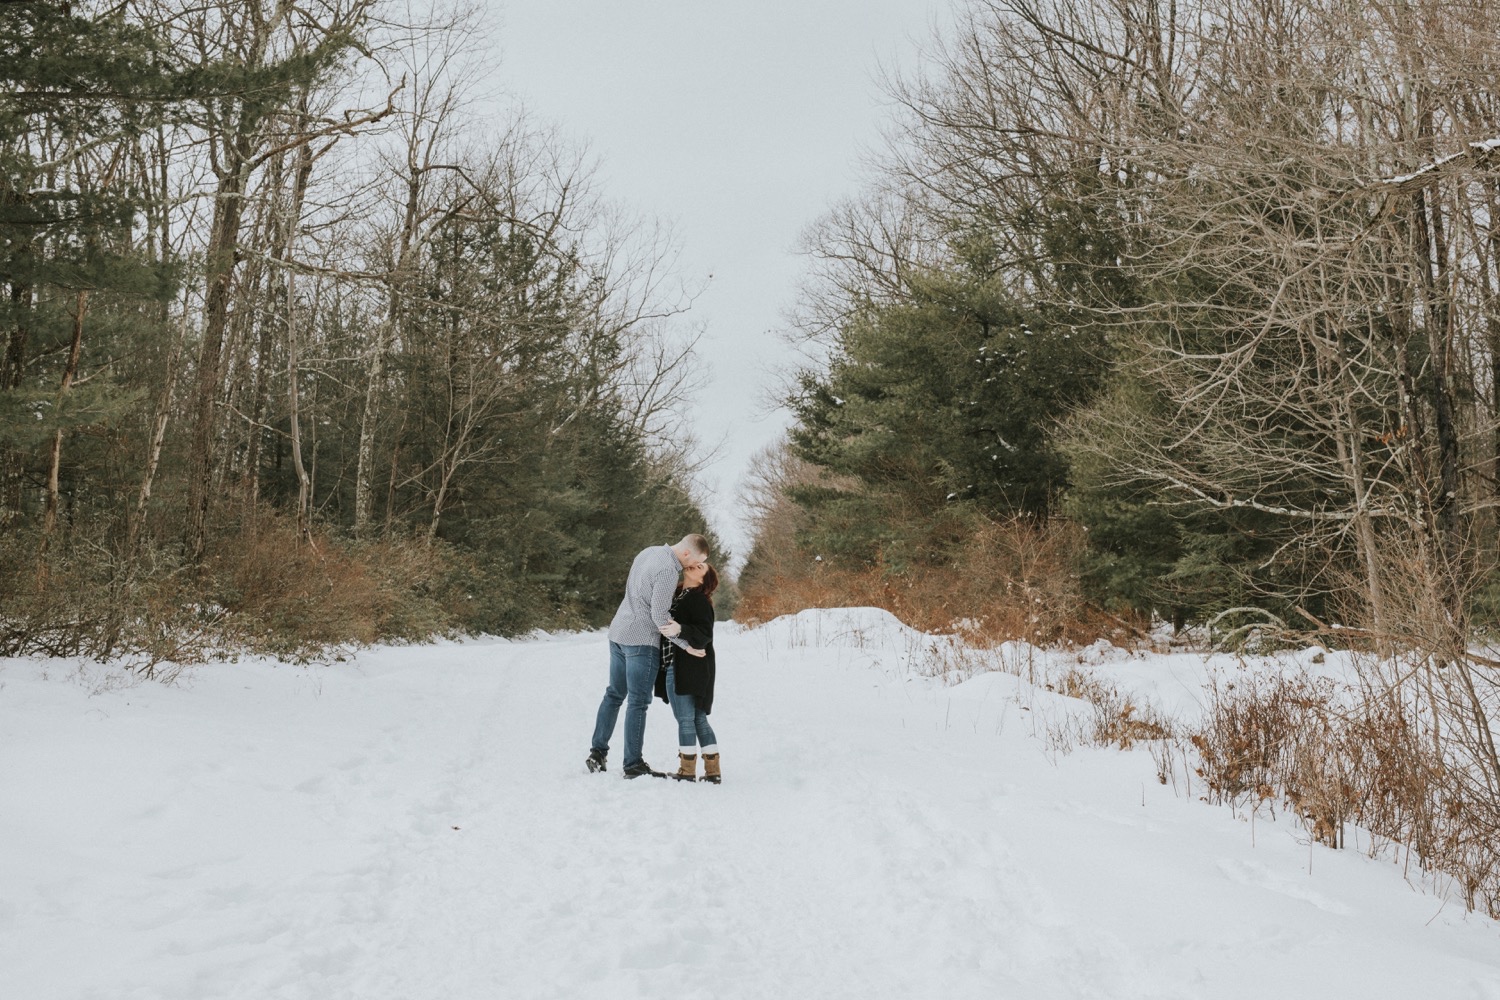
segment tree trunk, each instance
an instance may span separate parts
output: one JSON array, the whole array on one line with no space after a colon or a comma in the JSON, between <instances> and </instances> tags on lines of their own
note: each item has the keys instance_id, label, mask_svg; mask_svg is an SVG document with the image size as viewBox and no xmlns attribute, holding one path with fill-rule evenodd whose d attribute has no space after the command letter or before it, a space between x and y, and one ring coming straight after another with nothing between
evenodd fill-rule
<instances>
[{"instance_id":1,"label":"tree trunk","mask_svg":"<svg viewBox=\"0 0 1500 1000\"><path fill-rule=\"evenodd\" d=\"M147 449L142 478L133 507L126 513L126 529L123 556L123 570L119 578L116 597L102 645L101 655L107 658L113 655L123 631L124 617L130 607L140 564L140 541L158 469L172 410L172 400L187 334L188 314L185 308L165 366L165 379L154 408L151 439Z\"/></svg>"},{"instance_id":2,"label":"tree trunk","mask_svg":"<svg viewBox=\"0 0 1500 1000\"><path fill-rule=\"evenodd\" d=\"M50 448L45 507L38 557L38 589L46 587L49 574L48 555L56 527L60 502L60 473L64 430L60 427L54 432ZM81 345L89 292L80 290L76 296L73 317L72 337L63 375L56 398L56 405L60 408L64 397L71 387L75 378L81 354Z\"/></svg>"},{"instance_id":3,"label":"tree trunk","mask_svg":"<svg viewBox=\"0 0 1500 1000\"><path fill-rule=\"evenodd\" d=\"M210 237L205 256L207 289L205 297L203 339L199 354L197 376L192 409L193 429L190 458L187 540L190 559L196 563L202 560L207 541L207 519L211 498L218 420L216 410L220 391L222 351L238 255L237 242L241 224L249 169L248 141L242 135L225 145L233 160L219 178Z\"/></svg>"},{"instance_id":4,"label":"tree trunk","mask_svg":"<svg viewBox=\"0 0 1500 1000\"><path fill-rule=\"evenodd\" d=\"M406 183L406 201L391 274L387 284L387 314L385 322L377 326L375 342L371 346L365 398L361 417L356 469L354 530L357 537L367 537L373 516L373 473L374 443L381 386L383 382L387 346L400 320L400 300L405 291L404 284L419 218L423 171L416 162L417 138L415 131L409 141Z\"/></svg>"},{"instance_id":5,"label":"tree trunk","mask_svg":"<svg viewBox=\"0 0 1500 1000\"><path fill-rule=\"evenodd\" d=\"M1464 577L1465 518L1460 497L1460 443L1456 421L1457 409L1452 372L1452 309L1446 285L1446 252L1441 204L1435 192L1431 198L1421 191L1413 201L1420 247L1419 268L1420 286L1425 294L1424 322L1427 336L1430 390L1428 394L1437 441L1437 490L1433 502L1437 535L1432 569L1443 586L1443 600L1454 627L1464 633L1466 616L1458 581Z\"/></svg>"},{"instance_id":6,"label":"tree trunk","mask_svg":"<svg viewBox=\"0 0 1500 1000\"><path fill-rule=\"evenodd\" d=\"M380 389L383 384L388 323L377 325L376 340L371 344L365 398L360 421L355 487L354 533L357 538L368 538L373 514L373 491L372 486L374 458L375 429L378 417Z\"/></svg>"},{"instance_id":7,"label":"tree trunk","mask_svg":"<svg viewBox=\"0 0 1500 1000\"><path fill-rule=\"evenodd\" d=\"M271 361L277 317L261 315L257 319L258 330L254 382L250 412L244 476L247 506L253 510L258 506L261 456L265 421L270 400Z\"/></svg>"},{"instance_id":8,"label":"tree trunk","mask_svg":"<svg viewBox=\"0 0 1500 1000\"><path fill-rule=\"evenodd\" d=\"M288 360L288 399L291 449L294 468L298 482L298 494L296 511L298 536L302 541L310 541L310 479L302 458L299 405L297 332L295 318L295 277L289 272L286 278L287 294L285 313Z\"/></svg>"},{"instance_id":9,"label":"tree trunk","mask_svg":"<svg viewBox=\"0 0 1500 1000\"><path fill-rule=\"evenodd\" d=\"M153 431L146 457L144 472L134 507L128 518L126 540L127 584L133 580L137 559L137 545L154 485L172 409L171 405L186 336L187 316L185 311L179 326L179 331L168 358L164 384L157 400L153 421Z\"/></svg>"},{"instance_id":10,"label":"tree trunk","mask_svg":"<svg viewBox=\"0 0 1500 1000\"><path fill-rule=\"evenodd\" d=\"M298 354L295 290L295 271L291 268L292 246L299 223L313 164L312 150L307 142L298 147L297 162L287 206L276 218L278 243L276 252L285 269L282 309L286 327L288 358L288 398L292 455L299 486L297 509L298 535L302 540L310 542L311 481L302 457L300 424ZM307 94L303 92L299 110L305 116L307 109Z\"/></svg>"},{"instance_id":11,"label":"tree trunk","mask_svg":"<svg viewBox=\"0 0 1500 1000\"><path fill-rule=\"evenodd\" d=\"M11 305L16 317L10 332L3 375L0 379L0 388L16 389L20 387L24 375L26 351L30 333L29 325L33 296L31 285L16 283L11 286Z\"/></svg>"}]
</instances>

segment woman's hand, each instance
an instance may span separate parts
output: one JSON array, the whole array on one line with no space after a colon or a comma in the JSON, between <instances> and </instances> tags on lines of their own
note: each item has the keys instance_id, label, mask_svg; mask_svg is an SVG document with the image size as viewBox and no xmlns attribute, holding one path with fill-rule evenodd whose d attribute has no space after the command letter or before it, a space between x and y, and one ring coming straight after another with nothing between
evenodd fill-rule
<instances>
[{"instance_id":1,"label":"woman's hand","mask_svg":"<svg viewBox=\"0 0 1500 1000\"><path fill-rule=\"evenodd\" d=\"M702 657L706 656L706 651L702 649L698 649L688 646L689 647L684 647L687 652L692 655L698 657Z\"/></svg>"},{"instance_id":2,"label":"woman's hand","mask_svg":"<svg viewBox=\"0 0 1500 1000\"><path fill-rule=\"evenodd\" d=\"M681 631L681 624L670 618L667 624L659 627L659 632L665 637L670 638L678 636Z\"/></svg>"}]
</instances>

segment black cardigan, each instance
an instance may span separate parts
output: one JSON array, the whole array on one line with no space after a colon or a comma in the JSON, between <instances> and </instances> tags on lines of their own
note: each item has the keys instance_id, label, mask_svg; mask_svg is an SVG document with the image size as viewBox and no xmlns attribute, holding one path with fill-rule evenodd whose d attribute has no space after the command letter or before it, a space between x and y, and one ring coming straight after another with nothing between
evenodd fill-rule
<instances>
[{"instance_id":1,"label":"black cardigan","mask_svg":"<svg viewBox=\"0 0 1500 1000\"><path fill-rule=\"evenodd\" d=\"M667 640L663 640L662 661L655 687L656 696L667 702L666 679L666 664L669 656L674 665L675 689L677 695L693 695L698 708L706 714L711 713L716 669L713 643L714 609L709 598L697 587L678 594L673 603L671 616L683 627L679 637L690 646L705 651L705 657L694 656Z\"/></svg>"}]
</instances>

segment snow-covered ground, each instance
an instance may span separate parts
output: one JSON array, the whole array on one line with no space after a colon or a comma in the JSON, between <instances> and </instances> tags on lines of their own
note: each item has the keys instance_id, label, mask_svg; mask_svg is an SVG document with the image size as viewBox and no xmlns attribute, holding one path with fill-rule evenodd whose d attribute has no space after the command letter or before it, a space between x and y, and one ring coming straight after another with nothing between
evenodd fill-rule
<instances>
[{"instance_id":1,"label":"snow-covered ground","mask_svg":"<svg viewBox=\"0 0 1500 1000\"><path fill-rule=\"evenodd\" d=\"M367 650L348 663L308 668L260 662L200 667L175 685L111 685L118 673L56 661L0 660L0 997L21 1000L269 998L388 1000L704 998L1254 998L1500 998L1500 926L1406 883L1400 865L1316 846L1292 823L1250 822L1159 785L1148 753L1082 749L1058 755L1045 733L1068 706L1006 673L983 673L953 687L922 675L942 653L880 612L807 613L754 630L722 628L714 721L723 749L723 786L618 777L618 735L610 774L589 776L581 767L606 671L602 634ZM1171 700L1191 704L1202 660L1126 656L1095 648L1083 657ZM668 767L676 749L669 710L658 702L648 717L647 760Z\"/></svg>"}]
</instances>

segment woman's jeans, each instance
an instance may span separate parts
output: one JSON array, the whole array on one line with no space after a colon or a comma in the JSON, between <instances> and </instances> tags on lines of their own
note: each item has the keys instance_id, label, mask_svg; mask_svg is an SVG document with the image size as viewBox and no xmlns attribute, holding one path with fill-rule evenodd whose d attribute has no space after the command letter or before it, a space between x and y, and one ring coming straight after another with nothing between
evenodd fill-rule
<instances>
[{"instance_id":1,"label":"woman's jeans","mask_svg":"<svg viewBox=\"0 0 1500 1000\"><path fill-rule=\"evenodd\" d=\"M693 695L678 695L675 686L675 665L669 665L667 669L666 684L669 702L679 728L679 746L685 751L698 745L716 750L717 741L706 714L699 710ZM692 655L677 649L673 657Z\"/></svg>"},{"instance_id":2,"label":"woman's jeans","mask_svg":"<svg viewBox=\"0 0 1500 1000\"><path fill-rule=\"evenodd\" d=\"M592 750L607 751L615 728L620 707L628 700L626 711L623 766L628 768L642 762L643 739L647 710L654 693L654 687L660 661L660 645L624 645L611 641L609 645L610 657L609 682L596 717L596 727L592 740Z\"/></svg>"}]
</instances>

